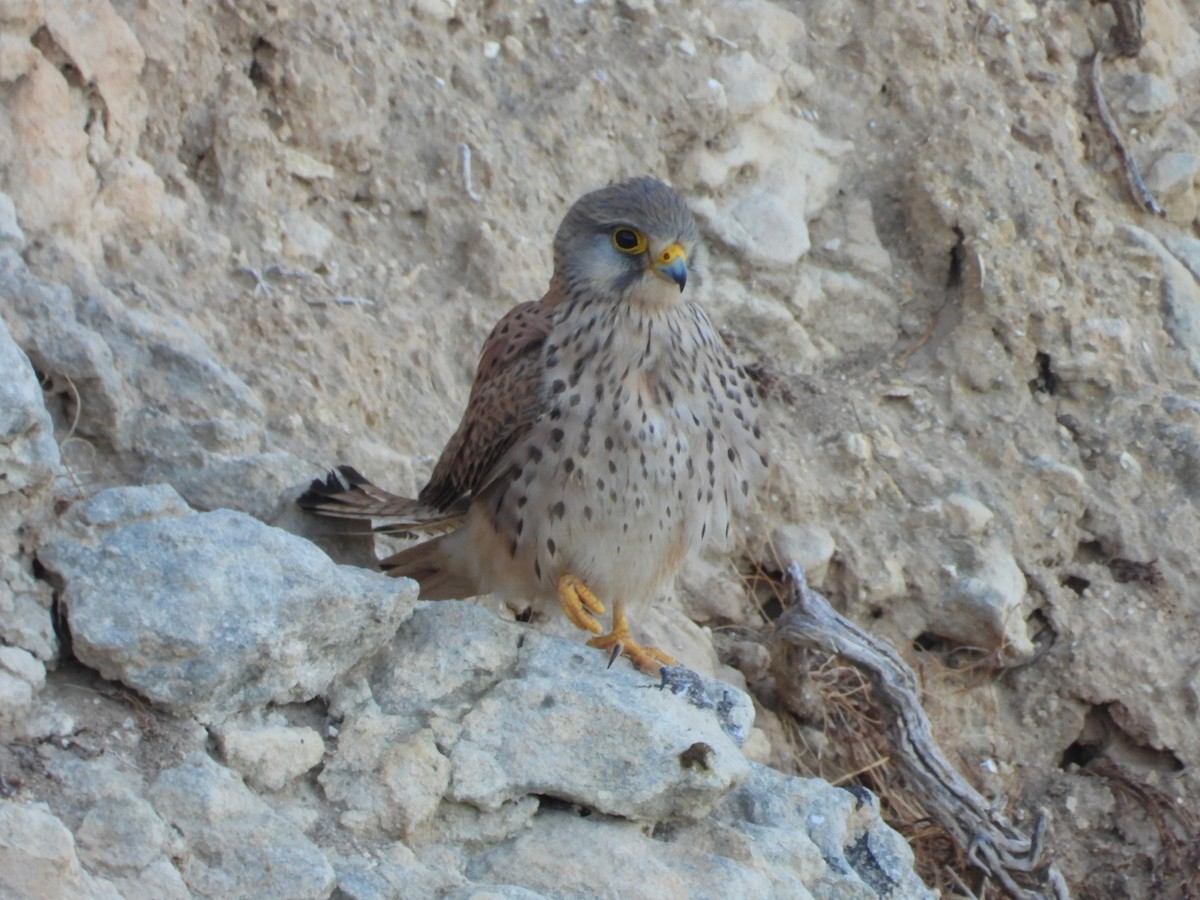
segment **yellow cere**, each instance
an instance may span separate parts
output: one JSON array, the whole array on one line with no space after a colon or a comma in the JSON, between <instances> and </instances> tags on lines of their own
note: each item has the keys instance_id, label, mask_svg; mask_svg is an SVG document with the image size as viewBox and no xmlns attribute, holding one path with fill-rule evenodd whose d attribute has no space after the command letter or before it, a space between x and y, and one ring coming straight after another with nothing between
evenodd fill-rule
<instances>
[{"instance_id":1,"label":"yellow cere","mask_svg":"<svg viewBox=\"0 0 1200 900\"><path fill-rule=\"evenodd\" d=\"M672 243L658 254L657 264L661 266L668 265L677 259L681 259L684 263L688 259L685 251L679 243Z\"/></svg>"}]
</instances>

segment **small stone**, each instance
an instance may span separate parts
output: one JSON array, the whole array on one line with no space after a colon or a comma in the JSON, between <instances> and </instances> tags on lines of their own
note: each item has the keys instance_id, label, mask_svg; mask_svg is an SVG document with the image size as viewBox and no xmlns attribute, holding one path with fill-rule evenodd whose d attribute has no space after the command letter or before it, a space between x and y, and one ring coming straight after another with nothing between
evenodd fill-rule
<instances>
[{"instance_id":1,"label":"small stone","mask_svg":"<svg viewBox=\"0 0 1200 900\"><path fill-rule=\"evenodd\" d=\"M1018 662L1029 658L1035 650L1028 634L1026 602L1027 583L1009 548L997 538L980 547L969 547L963 554L957 566L957 579L950 590L940 612L930 624L930 631L968 646L1000 651L1005 661Z\"/></svg>"},{"instance_id":2,"label":"small stone","mask_svg":"<svg viewBox=\"0 0 1200 900\"><path fill-rule=\"evenodd\" d=\"M336 174L336 169L332 166L298 150L289 146L284 146L281 151L284 166L289 173L302 180L309 181L333 178Z\"/></svg>"},{"instance_id":3,"label":"small stone","mask_svg":"<svg viewBox=\"0 0 1200 900\"><path fill-rule=\"evenodd\" d=\"M777 527L772 531L771 544L781 563L786 565L796 561L802 565L809 583L815 585L823 583L836 548L835 540L829 530L821 526L810 526L785 524Z\"/></svg>"},{"instance_id":4,"label":"small stone","mask_svg":"<svg viewBox=\"0 0 1200 900\"><path fill-rule=\"evenodd\" d=\"M65 898L86 897L90 900L117 900L118 894L107 883L93 877L81 868L71 831L43 804L26 804L0 799L0 896L16 898Z\"/></svg>"},{"instance_id":5,"label":"small stone","mask_svg":"<svg viewBox=\"0 0 1200 900\"><path fill-rule=\"evenodd\" d=\"M1172 83L1166 79L1155 75L1139 73L1128 76L1129 91L1126 106L1130 112L1143 116L1156 116L1166 112L1176 105L1178 98Z\"/></svg>"},{"instance_id":6,"label":"small stone","mask_svg":"<svg viewBox=\"0 0 1200 900\"><path fill-rule=\"evenodd\" d=\"M132 874L149 865L164 852L167 837L165 825L148 802L138 797L126 795L102 799L89 810L76 834L81 858L89 867L119 874Z\"/></svg>"},{"instance_id":7,"label":"small stone","mask_svg":"<svg viewBox=\"0 0 1200 900\"><path fill-rule=\"evenodd\" d=\"M947 497L942 505L943 517L948 533L956 537L977 537L983 534L994 517L994 513L980 501L966 494L956 493Z\"/></svg>"},{"instance_id":8,"label":"small stone","mask_svg":"<svg viewBox=\"0 0 1200 900\"><path fill-rule=\"evenodd\" d=\"M253 725L243 726L226 724L218 732L219 742L227 763L242 775L251 786L268 791L277 791L319 764L324 757L325 745L319 734L312 728L281 725Z\"/></svg>"},{"instance_id":9,"label":"small stone","mask_svg":"<svg viewBox=\"0 0 1200 900\"><path fill-rule=\"evenodd\" d=\"M44 664L27 651L17 647L5 646L0 646L0 667L24 681L34 690L39 690L45 685L46 671Z\"/></svg>"},{"instance_id":10,"label":"small stone","mask_svg":"<svg viewBox=\"0 0 1200 900\"><path fill-rule=\"evenodd\" d=\"M457 0L414 0L413 9L417 14L437 21L447 21L453 18L456 10Z\"/></svg>"},{"instance_id":11,"label":"small stone","mask_svg":"<svg viewBox=\"0 0 1200 900\"><path fill-rule=\"evenodd\" d=\"M32 707L33 690L28 682L6 671L0 671L0 736L23 735L25 721Z\"/></svg>"},{"instance_id":12,"label":"small stone","mask_svg":"<svg viewBox=\"0 0 1200 900\"><path fill-rule=\"evenodd\" d=\"M363 836L379 834L402 838L430 818L437 809L450 781L451 763L438 749L431 729L415 730L412 723L400 717L383 715L367 710L348 718L339 734L337 750L319 778L328 798L349 807L341 822L352 831Z\"/></svg>"},{"instance_id":13,"label":"small stone","mask_svg":"<svg viewBox=\"0 0 1200 900\"><path fill-rule=\"evenodd\" d=\"M180 871L190 891L203 896L236 896L290 900L325 900L335 886L334 872L319 849L302 833L251 792L233 772L216 764L203 753L192 753L186 762L162 772L150 788L150 799L160 817L185 840L189 851L181 856Z\"/></svg>"},{"instance_id":14,"label":"small stone","mask_svg":"<svg viewBox=\"0 0 1200 900\"><path fill-rule=\"evenodd\" d=\"M1200 155L1188 152L1173 151L1164 154L1154 163L1146 177L1146 184L1161 202L1170 202L1193 188L1200 175Z\"/></svg>"},{"instance_id":15,"label":"small stone","mask_svg":"<svg viewBox=\"0 0 1200 900\"><path fill-rule=\"evenodd\" d=\"M773 102L778 94L781 84L780 76L754 58L750 53L742 51L719 60L716 67L718 76L724 86L730 113L735 119L749 116Z\"/></svg>"},{"instance_id":16,"label":"small stone","mask_svg":"<svg viewBox=\"0 0 1200 900\"><path fill-rule=\"evenodd\" d=\"M285 258L298 262L309 268L317 268L326 258L334 238L333 232L310 216L303 213L293 211L286 216L283 223L282 252Z\"/></svg>"},{"instance_id":17,"label":"small stone","mask_svg":"<svg viewBox=\"0 0 1200 900\"><path fill-rule=\"evenodd\" d=\"M0 193L0 252L9 251L19 253L25 248L25 236L18 223L15 207L11 198L6 193ZM3 57L4 49L3 39L0 37L0 57ZM30 51L36 52L30 47Z\"/></svg>"}]
</instances>

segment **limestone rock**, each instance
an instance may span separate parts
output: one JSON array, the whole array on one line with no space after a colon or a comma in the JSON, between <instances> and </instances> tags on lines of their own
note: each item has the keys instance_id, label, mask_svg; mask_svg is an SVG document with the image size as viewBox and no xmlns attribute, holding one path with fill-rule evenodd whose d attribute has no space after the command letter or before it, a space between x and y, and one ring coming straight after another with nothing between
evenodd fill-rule
<instances>
[{"instance_id":1,"label":"limestone rock","mask_svg":"<svg viewBox=\"0 0 1200 900\"><path fill-rule=\"evenodd\" d=\"M505 842L474 855L465 872L473 879L515 884L550 893L587 894L611 882L611 872L620 870L622 897L724 898L729 896L848 897L873 898L879 896L930 898L935 896L911 874L911 850L879 820L878 805L814 780L791 778L755 765L749 778L704 819L660 827L650 836L634 823L592 815L584 819L574 810L550 810L537 816L526 831ZM598 829L605 837L595 840Z\"/></svg>"},{"instance_id":2,"label":"limestone rock","mask_svg":"<svg viewBox=\"0 0 1200 900\"><path fill-rule=\"evenodd\" d=\"M836 548L834 538L827 528L817 525L784 525L776 526L772 533L771 541L778 563L784 566L796 561L802 565L810 584L822 584Z\"/></svg>"},{"instance_id":3,"label":"limestone rock","mask_svg":"<svg viewBox=\"0 0 1200 900\"><path fill-rule=\"evenodd\" d=\"M959 563L952 575L954 580L936 615L930 621L929 630L968 646L998 650L1009 663L1026 660L1035 652L1025 620L1030 610L1027 601L1027 583L1008 546L1000 539L988 539L979 544L967 543L959 546Z\"/></svg>"},{"instance_id":4,"label":"limestone rock","mask_svg":"<svg viewBox=\"0 0 1200 900\"><path fill-rule=\"evenodd\" d=\"M5 311L14 337L37 367L51 377L51 389L74 397L73 431L100 444L85 460L88 467L105 463L132 468L145 481L169 480L196 508L234 508L266 519L279 514L282 489L311 476L311 468L288 453L278 450L260 453L264 411L261 402L244 381L218 360L209 346L183 321L129 308L113 293L98 286L84 298L62 285L35 278L19 260L7 270L0 268L0 289L11 306ZM124 463L109 460L104 453L115 453Z\"/></svg>"},{"instance_id":5,"label":"limestone rock","mask_svg":"<svg viewBox=\"0 0 1200 900\"><path fill-rule=\"evenodd\" d=\"M224 723L217 731L219 743L227 764L242 775L251 786L260 790L277 791L319 764L324 757L325 745L320 735L311 727L296 727L270 721L266 723L236 721Z\"/></svg>"},{"instance_id":6,"label":"limestone rock","mask_svg":"<svg viewBox=\"0 0 1200 900\"><path fill-rule=\"evenodd\" d=\"M243 898L327 898L335 885L334 871L318 848L302 833L276 813L244 785L232 772L219 766L201 754L194 754L183 764L164 770L151 787L150 798L158 814L187 841L188 852L178 865L188 887L194 894Z\"/></svg>"},{"instance_id":7,"label":"limestone rock","mask_svg":"<svg viewBox=\"0 0 1200 900\"><path fill-rule=\"evenodd\" d=\"M60 463L59 450L54 438L53 424L43 402L41 389L29 360L13 340L4 321L0 318L0 494L21 490L47 480L57 471Z\"/></svg>"},{"instance_id":8,"label":"limestone rock","mask_svg":"<svg viewBox=\"0 0 1200 900\"><path fill-rule=\"evenodd\" d=\"M91 900L117 900L120 896L110 883L94 878L81 867L72 835L65 825L42 804L27 805L7 800L0 800L0 894L7 897L36 898L85 897Z\"/></svg>"},{"instance_id":9,"label":"limestone rock","mask_svg":"<svg viewBox=\"0 0 1200 900\"><path fill-rule=\"evenodd\" d=\"M10 197L4 193L0 193L0 253L11 251L19 253L25 247L25 236L19 225L16 215L15 207Z\"/></svg>"},{"instance_id":10,"label":"limestone rock","mask_svg":"<svg viewBox=\"0 0 1200 900\"><path fill-rule=\"evenodd\" d=\"M312 544L228 509L196 515L168 486L108 490L73 506L56 535L41 549L41 560L61 583L61 599L70 625L76 657L109 677L125 683L171 711L217 721L237 711L266 704L305 701L325 690L332 678L387 641L412 607L416 586L375 573L335 566Z\"/></svg>"},{"instance_id":11,"label":"limestone rock","mask_svg":"<svg viewBox=\"0 0 1200 900\"><path fill-rule=\"evenodd\" d=\"M435 812L450 782L451 761L438 750L432 729L411 730L411 724L401 718L365 711L352 718L339 734L337 753L318 778L328 798L349 807L341 820L351 831L368 835L381 833L398 837L407 835Z\"/></svg>"},{"instance_id":12,"label":"limestone rock","mask_svg":"<svg viewBox=\"0 0 1200 900\"><path fill-rule=\"evenodd\" d=\"M76 834L81 859L88 865L117 874L135 873L147 867L164 853L167 840L166 827L149 803L139 797L123 795L102 799L87 812Z\"/></svg>"}]
</instances>

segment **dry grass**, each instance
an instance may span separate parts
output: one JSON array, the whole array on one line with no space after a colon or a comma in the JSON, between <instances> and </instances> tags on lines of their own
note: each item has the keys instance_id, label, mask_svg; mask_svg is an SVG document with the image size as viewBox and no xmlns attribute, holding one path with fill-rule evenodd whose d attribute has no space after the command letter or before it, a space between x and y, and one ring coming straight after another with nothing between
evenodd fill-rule
<instances>
[{"instance_id":1,"label":"dry grass","mask_svg":"<svg viewBox=\"0 0 1200 900\"><path fill-rule=\"evenodd\" d=\"M864 786L879 798L883 819L906 839L913 851L915 869L926 884L941 891L943 897L1002 898L1006 894L996 886L986 882L948 832L936 822L893 764L881 714L874 700L871 685L861 671L835 657L818 655L779 643L772 646L772 673L766 682L751 686L759 702L779 716L789 744L789 761L795 774L821 778L837 786ZM790 602L790 590L782 579L783 564L768 569L756 564L743 573L748 596L752 597L765 625L777 618ZM964 669L925 666L921 676L935 678L935 692L971 689L962 679L985 680L992 670L988 657L980 654Z\"/></svg>"}]
</instances>

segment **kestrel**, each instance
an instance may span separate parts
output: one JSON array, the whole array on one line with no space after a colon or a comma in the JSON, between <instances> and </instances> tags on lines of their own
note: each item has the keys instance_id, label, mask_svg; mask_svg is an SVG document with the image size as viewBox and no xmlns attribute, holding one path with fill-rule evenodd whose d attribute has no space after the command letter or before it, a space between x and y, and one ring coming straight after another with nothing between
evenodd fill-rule
<instances>
[{"instance_id":1,"label":"kestrel","mask_svg":"<svg viewBox=\"0 0 1200 900\"><path fill-rule=\"evenodd\" d=\"M311 487L298 501L303 508L326 516L378 520L376 531L438 535L382 560L384 571L418 580L422 599L455 599L494 592L515 606L560 607L572 623L596 635L587 643L610 653L609 663L622 653L645 672L676 662L664 652L636 643L630 633L626 613L667 593L686 558L708 539L728 537L731 513L743 504L768 465L758 425L756 387L731 357L704 310L690 299L696 290L697 226L683 198L661 181L641 176L586 194L571 207L555 235L550 287L540 300L517 305L499 321L484 344L464 417L416 500L388 494L345 465ZM606 635L597 618L606 612L604 600L612 603L612 626Z\"/></svg>"}]
</instances>

